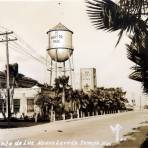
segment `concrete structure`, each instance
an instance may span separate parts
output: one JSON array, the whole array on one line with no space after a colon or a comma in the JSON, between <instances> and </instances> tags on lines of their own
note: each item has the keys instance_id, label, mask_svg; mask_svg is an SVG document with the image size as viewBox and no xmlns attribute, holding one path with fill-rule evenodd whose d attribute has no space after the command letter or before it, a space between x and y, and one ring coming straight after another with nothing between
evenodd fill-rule
<instances>
[{"instance_id":1,"label":"concrete structure","mask_svg":"<svg viewBox=\"0 0 148 148\"><path fill-rule=\"evenodd\" d=\"M87 92L96 88L97 84L96 71L96 69L94 68L81 68L80 71L80 87L83 91Z\"/></svg>"}]
</instances>

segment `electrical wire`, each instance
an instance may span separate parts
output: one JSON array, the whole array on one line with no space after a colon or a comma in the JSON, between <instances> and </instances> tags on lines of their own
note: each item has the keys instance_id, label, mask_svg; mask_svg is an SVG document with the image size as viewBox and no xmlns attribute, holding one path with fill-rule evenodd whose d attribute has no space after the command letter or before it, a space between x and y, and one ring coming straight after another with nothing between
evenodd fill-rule
<instances>
[{"instance_id":1,"label":"electrical wire","mask_svg":"<svg viewBox=\"0 0 148 148\"><path fill-rule=\"evenodd\" d=\"M45 62L44 62L38 58L39 57L34 56L25 49L27 48L25 48L15 41L15 42L12 43L16 45L20 48L17 49L23 50L22 51L31 57L35 60L39 62L44 65L45 65Z\"/></svg>"},{"instance_id":2,"label":"electrical wire","mask_svg":"<svg viewBox=\"0 0 148 148\"><path fill-rule=\"evenodd\" d=\"M18 41L24 45L25 45L25 48L26 46L29 50L33 51L33 53L37 55L42 59L46 61L46 58L38 54L34 48L26 42L23 38L18 35L19 34L14 33L18 39Z\"/></svg>"},{"instance_id":3,"label":"electrical wire","mask_svg":"<svg viewBox=\"0 0 148 148\"><path fill-rule=\"evenodd\" d=\"M22 38L17 34L15 33L11 34L8 35L12 38L16 38L19 40L12 42L10 42L9 45L11 44L12 47L13 45L13 50L14 50L22 54L26 53L24 54L28 55L35 60L39 62L45 66L47 61L46 58L38 54L35 49L34 49ZM0 28L1 28L6 31L10 31L10 29L5 28L7 27L0 26ZM0 33L2 33L5 31L0 31ZM32 51L33 53L33 54L31 53Z\"/></svg>"},{"instance_id":4,"label":"electrical wire","mask_svg":"<svg viewBox=\"0 0 148 148\"><path fill-rule=\"evenodd\" d=\"M17 52L18 52L22 55L23 53L24 56L28 56L28 57L30 56L22 51L24 50L20 50L17 46L16 47L14 43L13 45L10 41L9 45L10 49L12 49L16 51Z\"/></svg>"}]
</instances>

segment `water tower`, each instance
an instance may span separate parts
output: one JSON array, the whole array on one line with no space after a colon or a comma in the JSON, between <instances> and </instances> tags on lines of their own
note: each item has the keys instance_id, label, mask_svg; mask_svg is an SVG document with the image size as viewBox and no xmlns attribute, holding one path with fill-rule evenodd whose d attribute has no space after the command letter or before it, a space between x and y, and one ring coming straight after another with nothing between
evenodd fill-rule
<instances>
[{"instance_id":1,"label":"water tower","mask_svg":"<svg viewBox=\"0 0 148 148\"><path fill-rule=\"evenodd\" d=\"M49 37L49 47L47 50L48 54L50 58L50 63L49 67L50 75L50 85L52 85L56 77L64 75L69 76L70 80L70 85L73 86L72 74L74 69L73 66L73 50L74 50L72 46L72 38L73 32L60 23L54 27L47 32L47 33Z\"/></svg>"}]
</instances>

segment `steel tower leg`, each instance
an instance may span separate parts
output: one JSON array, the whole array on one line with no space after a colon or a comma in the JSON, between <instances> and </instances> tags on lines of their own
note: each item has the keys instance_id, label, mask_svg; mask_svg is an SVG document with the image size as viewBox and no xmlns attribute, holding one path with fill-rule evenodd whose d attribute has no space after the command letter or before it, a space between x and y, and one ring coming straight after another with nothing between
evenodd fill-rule
<instances>
[{"instance_id":1,"label":"steel tower leg","mask_svg":"<svg viewBox=\"0 0 148 148\"><path fill-rule=\"evenodd\" d=\"M69 54L69 64L70 76L71 86L73 89L72 77L72 70L70 58L70 51Z\"/></svg>"},{"instance_id":2,"label":"steel tower leg","mask_svg":"<svg viewBox=\"0 0 148 148\"><path fill-rule=\"evenodd\" d=\"M52 84L52 73L53 67L52 69L53 63L51 58L51 62L50 65L51 63L50 68L51 66L50 73L50 87Z\"/></svg>"},{"instance_id":3,"label":"steel tower leg","mask_svg":"<svg viewBox=\"0 0 148 148\"><path fill-rule=\"evenodd\" d=\"M57 61L58 57L57 50L56 48L56 56L55 69L55 78L57 78L58 67L57 66Z\"/></svg>"},{"instance_id":4,"label":"steel tower leg","mask_svg":"<svg viewBox=\"0 0 148 148\"><path fill-rule=\"evenodd\" d=\"M65 62L63 62L63 71L64 77L66 75Z\"/></svg>"}]
</instances>

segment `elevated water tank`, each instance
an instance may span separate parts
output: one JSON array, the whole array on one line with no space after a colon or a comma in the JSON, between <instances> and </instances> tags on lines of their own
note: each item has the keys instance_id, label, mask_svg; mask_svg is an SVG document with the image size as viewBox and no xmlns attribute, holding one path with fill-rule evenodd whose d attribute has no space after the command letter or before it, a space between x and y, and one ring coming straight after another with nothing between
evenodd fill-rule
<instances>
[{"instance_id":1,"label":"elevated water tank","mask_svg":"<svg viewBox=\"0 0 148 148\"><path fill-rule=\"evenodd\" d=\"M49 36L49 44L48 53L52 60L56 61L57 62L64 62L69 59L73 52L72 41L72 36L73 32L60 23L54 27L47 32L47 33Z\"/></svg>"}]
</instances>

